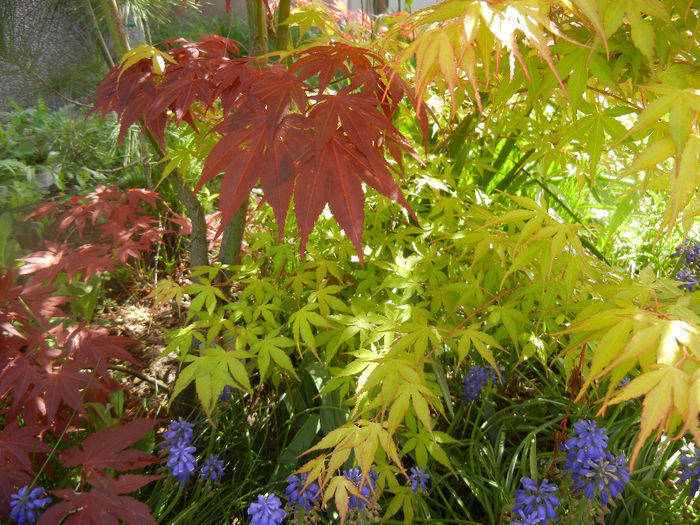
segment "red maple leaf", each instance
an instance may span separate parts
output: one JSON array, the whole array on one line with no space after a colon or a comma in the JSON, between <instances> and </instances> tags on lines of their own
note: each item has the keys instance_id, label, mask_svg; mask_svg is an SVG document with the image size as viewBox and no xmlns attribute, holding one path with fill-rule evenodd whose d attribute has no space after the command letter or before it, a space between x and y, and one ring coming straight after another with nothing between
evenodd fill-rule
<instances>
[{"instance_id":1,"label":"red maple leaf","mask_svg":"<svg viewBox=\"0 0 700 525\"><path fill-rule=\"evenodd\" d=\"M20 428L16 419L4 426L0 432L0 517L7 520L9 511L10 495L16 492L17 488L29 483L34 473L37 460L36 454L49 452L50 448L38 439L38 435L47 428L39 425L27 425Z\"/></svg>"},{"instance_id":2,"label":"red maple leaf","mask_svg":"<svg viewBox=\"0 0 700 525\"><path fill-rule=\"evenodd\" d=\"M26 306L31 312L35 320L39 320L44 328L49 326L47 318L65 317L65 313L58 307L72 299L69 297L52 295L59 288L49 286L36 284L31 282L26 285L21 287L19 295L24 303L22 307ZM19 304L15 307L19 310Z\"/></svg>"},{"instance_id":3,"label":"red maple leaf","mask_svg":"<svg viewBox=\"0 0 700 525\"><path fill-rule=\"evenodd\" d=\"M26 406L26 401L31 392L33 384L41 379L41 374L39 369L34 365L33 360L21 353L19 353L4 362L0 371L0 399L6 400L11 394L12 402L8 410L8 416L18 416L20 412L23 408L29 412L31 411L31 406ZM25 417L36 420L38 416L31 418L28 412Z\"/></svg>"},{"instance_id":4,"label":"red maple leaf","mask_svg":"<svg viewBox=\"0 0 700 525\"><path fill-rule=\"evenodd\" d=\"M71 327L71 331L63 345L67 355L79 362L82 361L87 365L95 369L100 376L107 377L109 373L107 366L110 359L130 362L136 366L140 366L139 362L125 349L129 346L138 345L139 342L127 337L109 335L109 329L100 325L87 326L82 325L75 327Z\"/></svg>"},{"instance_id":5,"label":"red maple leaf","mask_svg":"<svg viewBox=\"0 0 700 525\"><path fill-rule=\"evenodd\" d=\"M68 468L79 466L87 473L101 472L104 468L109 468L119 471L126 471L146 466L161 461L157 457L141 451L127 448L145 436L159 420L137 419L118 427L112 427L93 433L86 438L81 445L77 445L61 452L60 457L61 463Z\"/></svg>"},{"instance_id":6,"label":"red maple leaf","mask_svg":"<svg viewBox=\"0 0 700 525\"><path fill-rule=\"evenodd\" d=\"M167 232L160 227L159 221L143 208L149 206L154 209L163 199L153 191L137 189L123 191L116 188L100 186L92 193L71 198L67 203L42 210L40 215L54 215L61 213L57 220L58 242L46 241L47 250L33 253L21 259L26 263L17 270L20 275L32 274L34 282L54 281L59 273L65 273L72 279L78 271L84 280L92 275L115 270L117 262L124 264L130 259L140 259L143 253L152 250L153 245L163 242L162 235ZM95 242L83 242L76 247L73 237L76 232L80 239L87 237ZM60 304L63 300L52 298L52 304Z\"/></svg>"},{"instance_id":7,"label":"red maple leaf","mask_svg":"<svg viewBox=\"0 0 700 525\"><path fill-rule=\"evenodd\" d=\"M61 405L69 407L82 416L86 414L83 403L84 393L87 389L108 390L92 375L82 371L83 365L71 360L63 362L55 371L43 374L36 380L34 388L28 397L41 397L45 405L45 414L48 424L53 424L56 419L56 413Z\"/></svg>"},{"instance_id":8,"label":"red maple leaf","mask_svg":"<svg viewBox=\"0 0 700 525\"><path fill-rule=\"evenodd\" d=\"M132 124L142 117L147 126L173 119L189 121L193 113L212 107L222 108L222 119L210 131L222 136L206 156L203 172L195 191L221 174L220 201L223 229L249 195L254 186L259 183L276 216L280 239L292 195L301 234L300 248L303 253L309 235L324 206L328 205L333 215L353 243L362 260L361 240L364 217L364 182L406 208L415 217L396 182L385 153L389 153L400 165L403 153L415 155L408 141L393 124L392 117L402 99L407 97L414 106L420 106L408 85L397 76L380 56L360 47L338 43L306 49L296 54L294 64L287 69L281 64L267 65L261 60L234 58L230 44L219 36L204 36L197 43L179 39L168 42L171 48L168 52L177 62L166 64L161 75L149 75L149 60L141 61L124 70L115 67L104 79L98 91L94 110L115 111L123 123ZM424 111L418 113L421 129L427 138L427 123ZM141 90L149 103L134 99ZM139 86L122 86L125 80ZM161 139L163 130L153 130Z\"/></svg>"},{"instance_id":9,"label":"red maple leaf","mask_svg":"<svg viewBox=\"0 0 700 525\"><path fill-rule=\"evenodd\" d=\"M61 522L65 518L64 524L119 525L122 521L128 525L156 525L156 521L152 516L148 507L134 498L122 495L134 491L164 476L122 475L116 480L106 475L98 473L92 473L86 479L93 487L89 492L76 492L72 490L55 490L49 491L64 500L48 508L39 518L37 525L54 525Z\"/></svg>"},{"instance_id":10,"label":"red maple leaf","mask_svg":"<svg viewBox=\"0 0 700 525\"><path fill-rule=\"evenodd\" d=\"M6 520L9 518L11 495L17 492L17 487L21 487L30 483L33 476L25 471L11 465L0 465L0 519Z\"/></svg>"},{"instance_id":11,"label":"red maple leaf","mask_svg":"<svg viewBox=\"0 0 700 525\"><path fill-rule=\"evenodd\" d=\"M0 471L0 476L4 468L10 466L17 469L22 470L30 474L34 473L34 464L33 457L38 453L43 453L48 452L52 449L38 439L39 434L46 430L46 427L39 425L33 425L20 427L17 420L7 423L0 432L0 464L3 468Z\"/></svg>"},{"instance_id":12,"label":"red maple leaf","mask_svg":"<svg viewBox=\"0 0 700 525\"><path fill-rule=\"evenodd\" d=\"M79 271L84 271L84 279L94 274L100 274L106 270L115 271L115 266L109 254L109 247L105 245L100 245L88 243L77 247L71 246L65 242L59 245L50 241L45 241L47 250L34 253L19 259L26 263L17 270L20 275L34 274L34 279L39 282L47 281L52 284L60 273L64 272L71 278Z\"/></svg>"},{"instance_id":13,"label":"red maple leaf","mask_svg":"<svg viewBox=\"0 0 700 525\"><path fill-rule=\"evenodd\" d=\"M308 158L300 160L300 173L296 183L294 196L296 205L295 209L301 237L300 251L304 252L306 241L318 217L327 203L333 215L355 246L359 257L362 262L361 236L364 222L364 194L361 183L365 182L381 193L391 197L403 205L413 213L388 169L379 172L372 163L342 131L336 131L319 151L309 152Z\"/></svg>"}]
</instances>

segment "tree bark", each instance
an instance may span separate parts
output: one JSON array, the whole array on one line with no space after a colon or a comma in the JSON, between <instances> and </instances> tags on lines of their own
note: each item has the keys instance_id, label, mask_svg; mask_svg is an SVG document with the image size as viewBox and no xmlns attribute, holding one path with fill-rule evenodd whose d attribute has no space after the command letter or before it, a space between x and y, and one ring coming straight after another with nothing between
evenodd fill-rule
<instances>
[{"instance_id":1,"label":"tree bark","mask_svg":"<svg viewBox=\"0 0 700 525\"><path fill-rule=\"evenodd\" d=\"M262 0L246 0L246 6L248 19L249 39L248 52L249 56L256 56L268 52L268 41L265 9Z\"/></svg>"},{"instance_id":2,"label":"tree bark","mask_svg":"<svg viewBox=\"0 0 700 525\"><path fill-rule=\"evenodd\" d=\"M288 24L284 23L290 14L291 0L280 0L278 10L277 33L276 46L277 50L281 50L286 49L289 42L289 29Z\"/></svg>"},{"instance_id":3,"label":"tree bark","mask_svg":"<svg viewBox=\"0 0 700 525\"><path fill-rule=\"evenodd\" d=\"M239 262L242 243L247 217L248 200L247 199L235 213L231 221L226 225L222 239L219 256L219 261L225 264L234 265ZM262 0L246 0L249 34L248 51L249 57L267 53L268 49L268 40L265 10ZM287 17L289 12L289 0L281 0L286 3ZM279 8L282 10L282 3Z\"/></svg>"}]
</instances>

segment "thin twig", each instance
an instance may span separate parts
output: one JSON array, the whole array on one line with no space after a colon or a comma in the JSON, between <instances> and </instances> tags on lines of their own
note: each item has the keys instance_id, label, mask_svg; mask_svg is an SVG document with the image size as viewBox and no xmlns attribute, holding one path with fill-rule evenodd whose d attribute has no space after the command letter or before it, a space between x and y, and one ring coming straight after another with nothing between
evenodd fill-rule
<instances>
[{"instance_id":1,"label":"thin twig","mask_svg":"<svg viewBox=\"0 0 700 525\"><path fill-rule=\"evenodd\" d=\"M171 388L163 382L156 378L154 378L140 372L124 366L118 365L108 365L108 369L125 373L133 376L147 382L151 383L157 387L157 388L162 389L169 393Z\"/></svg>"},{"instance_id":2,"label":"thin twig","mask_svg":"<svg viewBox=\"0 0 700 525\"><path fill-rule=\"evenodd\" d=\"M615 99L641 112L645 109L639 106L628 100L618 95L609 92L603 89L597 88L593 86L587 85L586 88L591 90L605 95Z\"/></svg>"},{"instance_id":3,"label":"thin twig","mask_svg":"<svg viewBox=\"0 0 700 525\"><path fill-rule=\"evenodd\" d=\"M484 310L488 306L502 297L507 295L522 287L524 285L519 285L495 296L490 300L482 305L464 319L444 337L442 338L440 342L431 349L419 362L419 366L422 366L423 362L431 356L435 351L438 348L450 337L468 321L478 313Z\"/></svg>"},{"instance_id":4,"label":"thin twig","mask_svg":"<svg viewBox=\"0 0 700 525\"><path fill-rule=\"evenodd\" d=\"M99 28L99 24L94 11L91 4L90 0L86 0L87 7L96 32L99 41L104 55L107 62L110 67L114 67L115 63L108 46L106 42L103 37Z\"/></svg>"},{"instance_id":5,"label":"thin twig","mask_svg":"<svg viewBox=\"0 0 700 525\"><path fill-rule=\"evenodd\" d=\"M43 84L47 88L61 98L70 103L78 106L87 107L91 107L91 105L72 99L68 97L52 86L42 77L35 71L29 67L17 61L13 60L7 60L17 67L29 74L33 76Z\"/></svg>"},{"instance_id":6,"label":"thin twig","mask_svg":"<svg viewBox=\"0 0 700 525\"><path fill-rule=\"evenodd\" d=\"M571 382L571 391L565 413L560 425L560 435L565 435L568 421L568 417L570 413L572 405L580 390L580 385L576 385ZM587 347L587 343L584 343L581 350L580 355L579 362L576 369L572 372L580 379L584 362L585 354ZM556 446L554 450L552 459L548 468L542 479L546 479L551 474L559 454L559 446Z\"/></svg>"},{"instance_id":7,"label":"thin twig","mask_svg":"<svg viewBox=\"0 0 700 525\"><path fill-rule=\"evenodd\" d=\"M91 168L87 166L90 170L95 171L102 173L114 173L128 169L142 162L141 160L136 160L126 165L115 168L107 169Z\"/></svg>"}]
</instances>

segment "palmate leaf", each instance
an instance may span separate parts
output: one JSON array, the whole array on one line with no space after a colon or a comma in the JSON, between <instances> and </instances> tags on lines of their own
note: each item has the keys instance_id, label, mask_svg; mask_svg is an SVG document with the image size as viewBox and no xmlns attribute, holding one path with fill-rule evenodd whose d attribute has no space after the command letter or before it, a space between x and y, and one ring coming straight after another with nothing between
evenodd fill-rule
<instances>
[{"instance_id":1,"label":"palmate leaf","mask_svg":"<svg viewBox=\"0 0 700 525\"><path fill-rule=\"evenodd\" d=\"M56 420L57 412L61 406L66 406L76 411L79 415L85 415L84 398L84 390L95 390L105 391L109 389L92 375L83 371L84 365L72 360L66 360L57 369L38 377L28 398L41 397L45 405L45 416L48 423L53 424Z\"/></svg>"},{"instance_id":2,"label":"palmate leaf","mask_svg":"<svg viewBox=\"0 0 700 525\"><path fill-rule=\"evenodd\" d=\"M564 92L567 92L557 70L549 47L551 36L561 34L553 19L546 15L547 10L538 2L485 2L467 1L444 2L418 11L405 20L417 34L417 38L396 56L397 64L403 64L415 57L416 65L416 92L421 98L430 83L440 76L445 80L454 108L456 91L461 77L466 75L477 105L482 110L480 87L489 83L492 71L499 69L500 60L504 50L509 56L511 79L514 73L514 63L518 61L528 79L529 73L520 49L520 43L524 42L536 51L541 60L545 62ZM602 23L597 10L590 2L577 2L582 13L576 22L587 24L602 38ZM402 29L398 27L393 30L397 32Z\"/></svg>"},{"instance_id":3,"label":"palmate leaf","mask_svg":"<svg viewBox=\"0 0 700 525\"><path fill-rule=\"evenodd\" d=\"M55 495L63 499L50 507L39 517L38 525L53 525L61 522L67 524L118 525L123 522L129 525L155 525L156 521L152 516L148 506L134 498L123 495L134 491L164 476L121 475L117 480L105 475L93 473L87 477L87 481L93 486L92 490L85 492L76 492L71 489L50 491Z\"/></svg>"},{"instance_id":4,"label":"palmate leaf","mask_svg":"<svg viewBox=\"0 0 700 525\"><path fill-rule=\"evenodd\" d=\"M109 360L114 359L140 366L139 362L126 350L127 347L140 344L139 342L128 337L111 335L108 328L101 326L85 326L81 325L77 327L70 327L65 341L63 345L68 356L95 369L101 377L109 377L108 368Z\"/></svg>"},{"instance_id":5,"label":"palmate leaf","mask_svg":"<svg viewBox=\"0 0 700 525\"><path fill-rule=\"evenodd\" d=\"M38 425L19 427L18 421L13 421L6 424L0 432L0 463L3 467L0 478L4 477L6 468L10 468L20 470L28 474L33 474L35 460L33 461L34 456L38 453L42 453L49 452L51 449L36 437L45 430L45 427Z\"/></svg>"},{"instance_id":6,"label":"palmate leaf","mask_svg":"<svg viewBox=\"0 0 700 525\"><path fill-rule=\"evenodd\" d=\"M159 138L164 149L164 124L170 120L188 122L194 128L193 116L218 107L222 108L221 120L210 132L221 137L207 155L197 190L222 173L220 196L223 230L258 181L277 218L280 239L292 195L301 233L300 246L302 252L315 223L326 204L355 247L362 260L361 240L364 221L364 183L403 206L415 217L395 180L385 155L385 149L401 167L401 155L414 153L408 142L392 123L393 114L405 96L416 108L417 100L408 85L390 71L381 57L365 49L345 44L312 47L296 53L296 62L287 70L280 64L268 66L258 60L235 58L236 44L220 37L204 35L198 42L173 40L162 70L154 71L152 58L160 55L142 48L130 59L124 61L107 75L98 89L94 111L115 111L122 122L122 130L140 119ZM426 141L428 129L424 110L418 112L418 120Z\"/></svg>"},{"instance_id":7,"label":"palmate leaf","mask_svg":"<svg viewBox=\"0 0 700 525\"><path fill-rule=\"evenodd\" d=\"M302 168L297 180L294 193L296 214L301 236L300 249L303 255L308 237L323 208L328 204L333 216L354 244L361 262L363 260L361 239L365 216L364 203L363 181L381 193L393 195L407 210L411 210L388 169L384 168L383 173L373 170L369 160L344 133L336 130L320 149L311 153L299 163Z\"/></svg>"},{"instance_id":8,"label":"palmate leaf","mask_svg":"<svg viewBox=\"0 0 700 525\"><path fill-rule=\"evenodd\" d=\"M145 298L153 299L156 305L167 305L170 301L174 301L177 304L178 312L183 304L184 292L184 288L170 278L166 278L158 281L157 285L155 287Z\"/></svg>"},{"instance_id":9,"label":"palmate leaf","mask_svg":"<svg viewBox=\"0 0 700 525\"><path fill-rule=\"evenodd\" d=\"M239 350L226 350L218 346L202 350L199 356L187 355L183 361L190 363L180 372L171 397L175 398L187 385L194 381L198 396L209 418L215 406L219 395L225 386L234 386L249 392L251 388L249 377L242 360L254 356L248 352Z\"/></svg>"},{"instance_id":10,"label":"palmate leaf","mask_svg":"<svg viewBox=\"0 0 700 525\"><path fill-rule=\"evenodd\" d=\"M60 453L61 463L68 468L79 466L87 473L100 472L107 468L122 471L131 470L159 462L159 458L138 450L126 449L131 445L141 439L151 430L158 420L137 419L118 427L111 427L91 434L79 445L74 446Z\"/></svg>"},{"instance_id":11,"label":"palmate leaf","mask_svg":"<svg viewBox=\"0 0 700 525\"><path fill-rule=\"evenodd\" d=\"M593 353L587 378L581 389L580 398L593 380L606 376L610 378L610 385L601 410L601 414L609 406L644 395L639 436L632 451L631 464L633 465L647 438L654 433L658 436L662 432L677 436L688 430L700 445L700 427L698 419L700 412L700 402L696 399L698 388L697 380L700 375L700 367L698 363L700 343L700 328L685 321L660 317L628 303L627 308L611 308L596 312L589 311L581 314L564 333L582 334L586 336L584 341L592 345ZM643 371L621 390L616 387L624 374L638 365ZM579 338L576 345L582 344Z\"/></svg>"}]
</instances>

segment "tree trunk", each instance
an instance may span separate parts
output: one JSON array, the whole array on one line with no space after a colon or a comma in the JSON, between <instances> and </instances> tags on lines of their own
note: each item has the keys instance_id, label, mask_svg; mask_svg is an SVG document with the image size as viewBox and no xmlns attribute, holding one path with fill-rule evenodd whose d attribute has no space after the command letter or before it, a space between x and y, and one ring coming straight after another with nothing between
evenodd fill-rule
<instances>
[{"instance_id":1,"label":"tree trunk","mask_svg":"<svg viewBox=\"0 0 700 525\"><path fill-rule=\"evenodd\" d=\"M224 264L233 265L238 264L247 217L248 200L247 199L235 213L231 221L226 225L223 236L218 260ZM249 34L248 51L249 57L267 53L268 49L268 40L266 19L264 6L262 0L246 0ZM289 0L282 0L286 5L287 17L289 12ZM280 4L280 14L283 8Z\"/></svg>"}]
</instances>

